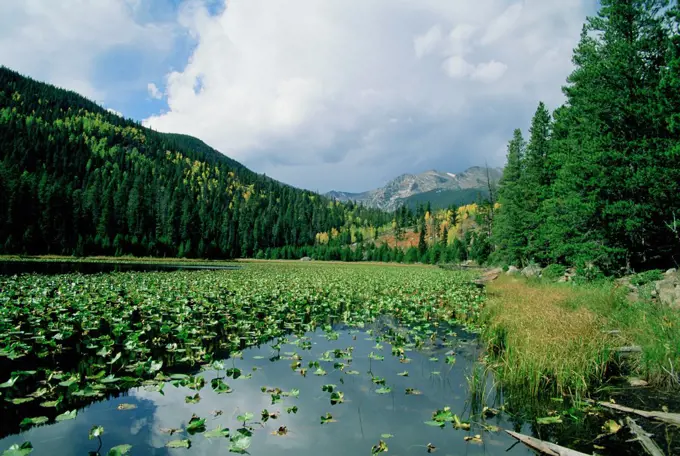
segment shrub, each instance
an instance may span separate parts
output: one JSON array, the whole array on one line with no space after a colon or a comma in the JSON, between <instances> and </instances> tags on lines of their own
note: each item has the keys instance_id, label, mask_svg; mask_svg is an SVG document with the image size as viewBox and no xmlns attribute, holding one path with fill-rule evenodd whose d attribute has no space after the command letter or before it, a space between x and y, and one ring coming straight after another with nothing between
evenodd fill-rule
<instances>
[{"instance_id":1,"label":"shrub","mask_svg":"<svg viewBox=\"0 0 680 456\"><path fill-rule=\"evenodd\" d=\"M542 277L548 280L554 281L558 279L563 276L566 272L566 267L562 265L556 264L552 264L544 268L542 272Z\"/></svg>"},{"instance_id":2,"label":"shrub","mask_svg":"<svg viewBox=\"0 0 680 456\"><path fill-rule=\"evenodd\" d=\"M634 275L630 280L631 284L639 287L648 283L659 280L663 279L663 273L659 270L650 270Z\"/></svg>"}]
</instances>

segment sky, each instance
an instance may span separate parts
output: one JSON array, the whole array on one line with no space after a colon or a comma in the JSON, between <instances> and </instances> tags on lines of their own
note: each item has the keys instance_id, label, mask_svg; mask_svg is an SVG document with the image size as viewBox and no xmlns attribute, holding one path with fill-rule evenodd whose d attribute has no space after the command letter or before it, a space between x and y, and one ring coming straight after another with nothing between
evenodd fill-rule
<instances>
[{"instance_id":1,"label":"sky","mask_svg":"<svg viewBox=\"0 0 680 456\"><path fill-rule=\"evenodd\" d=\"M572 68L571 55L586 17L595 13L594 0L52 0L5 0L0 3L0 63L36 79L76 91L121 114L158 131L191 134L254 170L295 186L323 192L331 190L362 191L374 188L401 174L435 169L455 173L476 165L503 166L507 142L516 127L526 131L539 100L553 110L564 101L561 88Z\"/></svg>"}]
</instances>

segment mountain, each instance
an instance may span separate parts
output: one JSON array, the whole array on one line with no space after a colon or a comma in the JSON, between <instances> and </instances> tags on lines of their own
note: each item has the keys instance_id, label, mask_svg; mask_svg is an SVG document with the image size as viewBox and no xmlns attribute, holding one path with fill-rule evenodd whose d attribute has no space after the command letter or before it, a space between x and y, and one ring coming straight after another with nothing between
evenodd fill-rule
<instances>
[{"instance_id":1,"label":"mountain","mask_svg":"<svg viewBox=\"0 0 680 456\"><path fill-rule=\"evenodd\" d=\"M487 168L483 167L472 167L458 174L430 170L419 174L404 174L396 178L379 188L360 193L352 193L337 191L328 192L324 196L341 201L354 201L369 207L392 211L403 205L414 206L420 203L430 202L436 208L441 208L453 204L458 205L467 204L475 201L480 193L484 196L488 195ZM502 168L488 168L488 174L493 185L497 184L502 174Z\"/></svg>"},{"instance_id":2,"label":"mountain","mask_svg":"<svg viewBox=\"0 0 680 456\"><path fill-rule=\"evenodd\" d=\"M335 203L315 193L291 187L254 172L192 136L159 133L116 115L78 94L36 81L0 66L0 223L0 253L88 255L188 256L225 258L263 256L272 249L315 245L318 233L333 232L337 242L350 243L354 220L362 220L362 229L385 224L391 219L384 212L350 204Z\"/></svg>"}]
</instances>

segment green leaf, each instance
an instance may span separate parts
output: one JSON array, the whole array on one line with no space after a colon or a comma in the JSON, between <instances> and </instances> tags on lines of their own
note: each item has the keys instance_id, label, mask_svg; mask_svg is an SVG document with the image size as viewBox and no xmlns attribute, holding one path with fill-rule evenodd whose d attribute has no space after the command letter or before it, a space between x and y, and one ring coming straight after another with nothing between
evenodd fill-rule
<instances>
[{"instance_id":1,"label":"green leaf","mask_svg":"<svg viewBox=\"0 0 680 456\"><path fill-rule=\"evenodd\" d=\"M429 426L438 427L443 427L445 426L445 422L441 421L443 422L431 420L429 421L425 421L424 423Z\"/></svg>"},{"instance_id":2,"label":"green leaf","mask_svg":"<svg viewBox=\"0 0 680 456\"><path fill-rule=\"evenodd\" d=\"M9 388L13 387L16 382L19 378L19 376L12 376L12 377L3 383L0 384L0 388Z\"/></svg>"},{"instance_id":3,"label":"green leaf","mask_svg":"<svg viewBox=\"0 0 680 456\"><path fill-rule=\"evenodd\" d=\"M43 424L49 421L48 417L44 416L39 416L37 417L25 418L21 421L20 426L23 427Z\"/></svg>"},{"instance_id":4,"label":"green leaf","mask_svg":"<svg viewBox=\"0 0 680 456\"><path fill-rule=\"evenodd\" d=\"M394 435L387 433L383 434L381 434L381 438L386 439L394 437Z\"/></svg>"},{"instance_id":5,"label":"green leaf","mask_svg":"<svg viewBox=\"0 0 680 456\"><path fill-rule=\"evenodd\" d=\"M536 418L536 422L539 424L546 425L563 423L561 417L556 415L557 416L540 417Z\"/></svg>"},{"instance_id":6,"label":"green leaf","mask_svg":"<svg viewBox=\"0 0 680 456\"><path fill-rule=\"evenodd\" d=\"M233 391L227 384L222 381L222 379L216 378L212 380L211 381L211 386L214 391L219 394L223 394L230 393Z\"/></svg>"},{"instance_id":7,"label":"green leaf","mask_svg":"<svg viewBox=\"0 0 680 456\"><path fill-rule=\"evenodd\" d=\"M122 444L114 447L109 450L108 455L109 456L121 456L129 454L130 451L132 447L132 445L126 444Z\"/></svg>"},{"instance_id":8,"label":"green leaf","mask_svg":"<svg viewBox=\"0 0 680 456\"><path fill-rule=\"evenodd\" d=\"M17 444L11 445L7 450L3 451L2 456L24 456L29 454L33 451L33 447L31 443L27 441L22 443L21 445Z\"/></svg>"},{"instance_id":9,"label":"green leaf","mask_svg":"<svg viewBox=\"0 0 680 456\"><path fill-rule=\"evenodd\" d=\"M200 403L201 397L198 392L193 396L186 396L185 399L185 403L192 404Z\"/></svg>"},{"instance_id":10,"label":"green leaf","mask_svg":"<svg viewBox=\"0 0 680 456\"><path fill-rule=\"evenodd\" d=\"M245 451L250 447L251 443L251 437L240 433L236 433L235 435L230 438L229 452L240 453L242 454L247 452Z\"/></svg>"},{"instance_id":11,"label":"green leaf","mask_svg":"<svg viewBox=\"0 0 680 456\"><path fill-rule=\"evenodd\" d=\"M165 445L165 447L170 448L190 448L191 444L191 442L188 438L183 440L173 440L169 442Z\"/></svg>"},{"instance_id":12,"label":"green leaf","mask_svg":"<svg viewBox=\"0 0 680 456\"><path fill-rule=\"evenodd\" d=\"M321 415L320 421L321 419L321 424L325 424L333 422L336 422L336 419L335 421L330 413L326 413L326 415L322 416Z\"/></svg>"},{"instance_id":13,"label":"green leaf","mask_svg":"<svg viewBox=\"0 0 680 456\"><path fill-rule=\"evenodd\" d=\"M250 413L251 412L247 412L237 416L237 421L242 422L246 422L251 420L254 418L254 414Z\"/></svg>"},{"instance_id":14,"label":"green leaf","mask_svg":"<svg viewBox=\"0 0 680 456\"><path fill-rule=\"evenodd\" d=\"M90 430L88 436L90 440L101 437L102 436L104 432L104 428L102 426L94 425Z\"/></svg>"},{"instance_id":15,"label":"green leaf","mask_svg":"<svg viewBox=\"0 0 680 456\"><path fill-rule=\"evenodd\" d=\"M229 429L227 428L223 428L219 425L218 427L212 430L204 432L203 436L207 438L212 438L229 437Z\"/></svg>"},{"instance_id":16,"label":"green leaf","mask_svg":"<svg viewBox=\"0 0 680 456\"><path fill-rule=\"evenodd\" d=\"M75 410L68 411L61 414L54 419L58 422L75 419L77 416L77 410L73 409Z\"/></svg>"},{"instance_id":17,"label":"green leaf","mask_svg":"<svg viewBox=\"0 0 680 456\"><path fill-rule=\"evenodd\" d=\"M456 360L455 356L447 356L445 361L446 363L451 365L455 364Z\"/></svg>"},{"instance_id":18,"label":"green leaf","mask_svg":"<svg viewBox=\"0 0 680 456\"><path fill-rule=\"evenodd\" d=\"M286 412L290 414L291 413L297 414L298 408L297 406L291 406L293 407L288 407L286 408Z\"/></svg>"},{"instance_id":19,"label":"green leaf","mask_svg":"<svg viewBox=\"0 0 680 456\"><path fill-rule=\"evenodd\" d=\"M380 388L375 391L378 394L387 394L391 392L393 390L389 387L385 387L385 386Z\"/></svg>"},{"instance_id":20,"label":"green leaf","mask_svg":"<svg viewBox=\"0 0 680 456\"><path fill-rule=\"evenodd\" d=\"M409 373L408 371L404 371L396 374L400 376L406 377L410 374Z\"/></svg>"},{"instance_id":21,"label":"green leaf","mask_svg":"<svg viewBox=\"0 0 680 456\"><path fill-rule=\"evenodd\" d=\"M344 402L344 393L343 393L339 391L334 391L331 395L330 401L332 406L343 402Z\"/></svg>"},{"instance_id":22,"label":"green leaf","mask_svg":"<svg viewBox=\"0 0 680 456\"><path fill-rule=\"evenodd\" d=\"M200 418L194 415L190 420L188 424L186 429L189 434L204 432L206 430L205 426L206 418Z\"/></svg>"}]
</instances>

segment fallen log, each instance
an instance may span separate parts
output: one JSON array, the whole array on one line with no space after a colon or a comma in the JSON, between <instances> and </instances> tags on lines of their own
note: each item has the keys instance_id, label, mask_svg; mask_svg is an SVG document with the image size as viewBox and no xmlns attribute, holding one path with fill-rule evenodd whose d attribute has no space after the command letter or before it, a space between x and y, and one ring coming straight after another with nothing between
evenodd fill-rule
<instances>
[{"instance_id":1,"label":"fallen log","mask_svg":"<svg viewBox=\"0 0 680 456\"><path fill-rule=\"evenodd\" d=\"M544 441L522 434L508 430L504 431L530 448L549 456L589 456L583 453L573 450L548 442Z\"/></svg>"},{"instance_id":2,"label":"fallen log","mask_svg":"<svg viewBox=\"0 0 680 456\"><path fill-rule=\"evenodd\" d=\"M645 450L650 456L665 456L663 452L659 447L641 427L630 417L626 417L626 423L632 434L636 436L636 440L638 440Z\"/></svg>"},{"instance_id":3,"label":"fallen log","mask_svg":"<svg viewBox=\"0 0 680 456\"><path fill-rule=\"evenodd\" d=\"M598 401L597 404L604 407L627 413L637 414L638 415L646 418L671 424L680 427L680 414L655 411L647 411L636 409L613 403Z\"/></svg>"}]
</instances>

